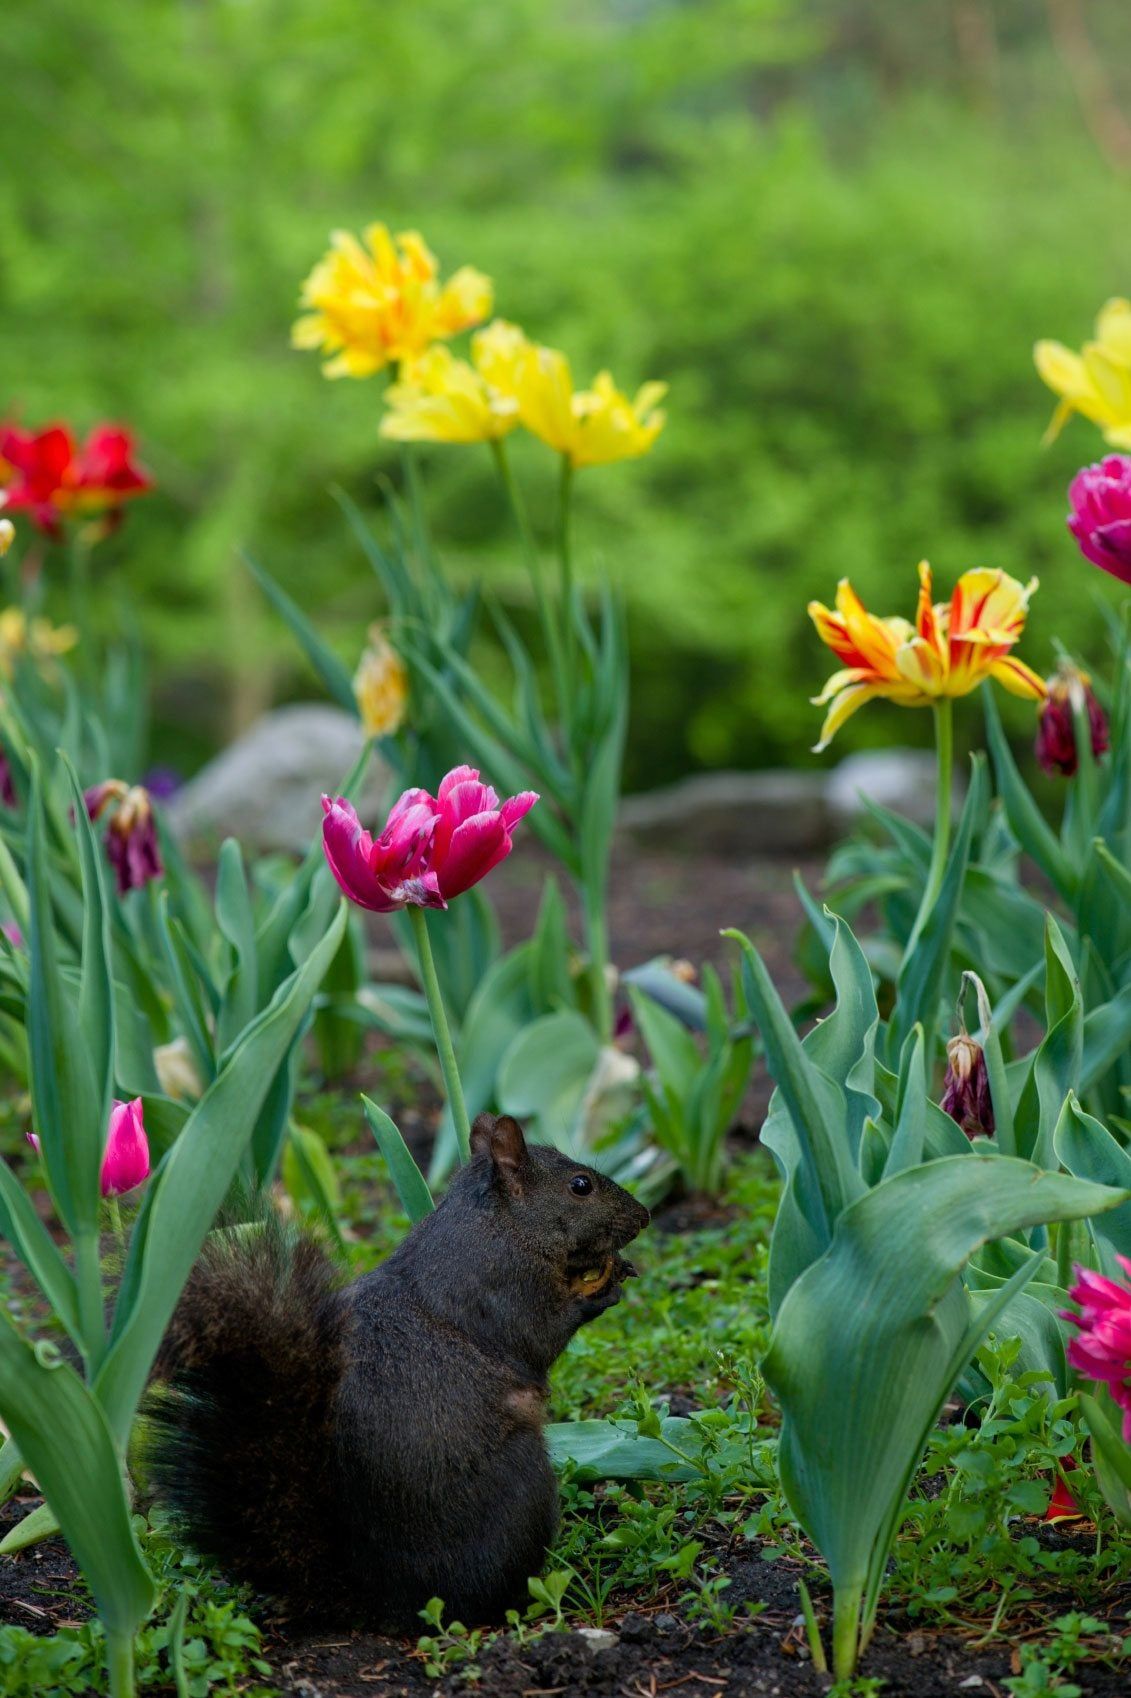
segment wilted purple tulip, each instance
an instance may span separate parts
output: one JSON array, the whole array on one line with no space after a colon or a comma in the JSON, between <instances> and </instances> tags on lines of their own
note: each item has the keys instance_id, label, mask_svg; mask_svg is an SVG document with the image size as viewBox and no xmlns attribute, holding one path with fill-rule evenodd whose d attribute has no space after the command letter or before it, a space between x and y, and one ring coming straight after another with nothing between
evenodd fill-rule
<instances>
[{"instance_id":1,"label":"wilted purple tulip","mask_svg":"<svg viewBox=\"0 0 1131 1698\"><path fill-rule=\"evenodd\" d=\"M940 1106L961 1128L969 1138L993 1135L995 1124L987 1070L982 1048L964 1032L947 1042L947 1066Z\"/></svg>"},{"instance_id":2,"label":"wilted purple tulip","mask_svg":"<svg viewBox=\"0 0 1131 1698\"><path fill-rule=\"evenodd\" d=\"M1109 728L1107 718L1092 690L1088 675L1065 663L1054 678L1049 680L1047 697L1040 709L1035 751L1038 762L1047 774L1071 777L1076 773L1079 764L1076 737L1076 701L1086 714L1093 757L1099 757L1109 749Z\"/></svg>"},{"instance_id":3,"label":"wilted purple tulip","mask_svg":"<svg viewBox=\"0 0 1131 1698\"><path fill-rule=\"evenodd\" d=\"M343 798L322 797L324 854L336 881L345 894L358 905L376 912L390 912L409 905L438 908L445 906L435 873L428 870L428 858L438 820L431 799L421 790L407 790L397 801L380 836L375 840L361 826L354 807Z\"/></svg>"},{"instance_id":4,"label":"wilted purple tulip","mask_svg":"<svg viewBox=\"0 0 1131 1698\"><path fill-rule=\"evenodd\" d=\"M1066 523L1087 559L1124 583L1131 584L1131 457L1110 454L1097 464L1082 468L1069 487L1071 510Z\"/></svg>"},{"instance_id":5,"label":"wilted purple tulip","mask_svg":"<svg viewBox=\"0 0 1131 1698\"><path fill-rule=\"evenodd\" d=\"M535 792L524 792L501 803L494 789L482 783L477 770L464 765L449 772L441 782L433 805L438 819L428 864L437 875L443 899L451 899L475 885L513 850L512 830L539 799Z\"/></svg>"},{"instance_id":6,"label":"wilted purple tulip","mask_svg":"<svg viewBox=\"0 0 1131 1698\"><path fill-rule=\"evenodd\" d=\"M125 1103L114 1098L109 1120L108 1133L100 1175L101 1196L108 1198L123 1195L143 1183L150 1173L150 1161L148 1141L143 1121L143 1100L139 1097ZM39 1136L29 1131L27 1139L39 1153L41 1148Z\"/></svg>"},{"instance_id":7,"label":"wilted purple tulip","mask_svg":"<svg viewBox=\"0 0 1131 1698\"><path fill-rule=\"evenodd\" d=\"M122 780L112 779L86 790L84 799L90 819L97 823L105 813L108 821L105 842L109 860L115 871L119 895L141 887L164 872L159 847L150 795L143 786L127 786Z\"/></svg>"},{"instance_id":8,"label":"wilted purple tulip","mask_svg":"<svg viewBox=\"0 0 1131 1698\"><path fill-rule=\"evenodd\" d=\"M15 808L18 804L18 798L14 782L11 766L6 753L0 745L0 803L10 809Z\"/></svg>"}]
</instances>

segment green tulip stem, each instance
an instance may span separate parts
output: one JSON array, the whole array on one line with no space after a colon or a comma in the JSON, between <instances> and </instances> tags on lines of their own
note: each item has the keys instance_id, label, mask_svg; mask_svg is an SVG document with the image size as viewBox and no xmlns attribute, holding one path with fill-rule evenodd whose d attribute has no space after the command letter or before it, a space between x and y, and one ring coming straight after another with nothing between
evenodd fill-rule
<instances>
[{"instance_id":1,"label":"green tulip stem","mask_svg":"<svg viewBox=\"0 0 1131 1698\"><path fill-rule=\"evenodd\" d=\"M594 1025L602 1043L607 1045L612 1042L613 1026L613 1009L608 977L609 954L605 900L603 891L591 891L583 885L581 890L593 1004Z\"/></svg>"},{"instance_id":2,"label":"green tulip stem","mask_svg":"<svg viewBox=\"0 0 1131 1698\"><path fill-rule=\"evenodd\" d=\"M1066 1293L1072 1284L1073 1259L1072 1254L1072 1232L1071 1221L1062 1221L1055 1228L1056 1242L1057 1284Z\"/></svg>"},{"instance_id":3,"label":"green tulip stem","mask_svg":"<svg viewBox=\"0 0 1131 1698\"><path fill-rule=\"evenodd\" d=\"M493 459L520 536L540 620L549 653L559 716L564 734L568 731L566 720L568 697L566 686L565 665L560 632L554 619L547 599L540 558L523 497L514 475L505 442L498 438L491 443Z\"/></svg>"},{"instance_id":4,"label":"green tulip stem","mask_svg":"<svg viewBox=\"0 0 1131 1698\"><path fill-rule=\"evenodd\" d=\"M105 1317L101 1275L99 1238L96 1230L87 1229L76 1233L73 1244L74 1260L80 1324L88 1380L92 1380L101 1364L105 1346Z\"/></svg>"},{"instance_id":5,"label":"green tulip stem","mask_svg":"<svg viewBox=\"0 0 1131 1698\"><path fill-rule=\"evenodd\" d=\"M833 1675L836 1682L850 1680L855 1671L859 1648L860 1613L863 1591L861 1585L845 1588L836 1588L834 1596L833 1645Z\"/></svg>"},{"instance_id":6,"label":"green tulip stem","mask_svg":"<svg viewBox=\"0 0 1131 1698\"><path fill-rule=\"evenodd\" d=\"M126 1253L126 1241L119 1201L117 1195L110 1195L107 1200L109 1216L114 1237L120 1254L124 1261Z\"/></svg>"},{"instance_id":7,"label":"green tulip stem","mask_svg":"<svg viewBox=\"0 0 1131 1698\"><path fill-rule=\"evenodd\" d=\"M69 610L71 621L78 629L80 641L77 663L78 668L89 677L93 665L89 583L90 545L79 530L71 540L68 551L69 577Z\"/></svg>"},{"instance_id":8,"label":"green tulip stem","mask_svg":"<svg viewBox=\"0 0 1131 1698\"><path fill-rule=\"evenodd\" d=\"M559 489L558 535L561 575L561 593L567 682L572 700L575 666L574 596L571 527L571 503L573 480L573 466L568 453L561 456L561 469Z\"/></svg>"},{"instance_id":9,"label":"green tulip stem","mask_svg":"<svg viewBox=\"0 0 1131 1698\"><path fill-rule=\"evenodd\" d=\"M470 1126L452 1039L444 1007L429 936L425 911L420 906L410 905L407 910L414 936L421 976L427 1002L448 1104L452 1114L461 1160L466 1162L470 1155Z\"/></svg>"},{"instance_id":10,"label":"green tulip stem","mask_svg":"<svg viewBox=\"0 0 1131 1698\"><path fill-rule=\"evenodd\" d=\"M134 1698L135 1693L134 1672L134 1649L132 1633L106 1632L106 1647L110 1694L112 1698Z\"/></svg>"},{"instance_id":11,"label":"green tulip stem","mask_svg":"<svg viewBox=\"0 0 1131 1698\"><path fill-rule=\"evenodd\" d=\"M939 895L945 874L950 844L953 773L953 726L952 701L942 696L934 704L937 761L936 806L933 845L926 885L907 948L907 956L915 948L929 919Z\"/></svg>"}]
</instances>

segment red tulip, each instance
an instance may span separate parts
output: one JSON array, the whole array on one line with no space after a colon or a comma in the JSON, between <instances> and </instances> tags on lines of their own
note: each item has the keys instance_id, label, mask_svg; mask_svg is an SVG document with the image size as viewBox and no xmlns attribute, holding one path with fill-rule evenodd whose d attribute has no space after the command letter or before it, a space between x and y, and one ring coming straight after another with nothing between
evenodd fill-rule
<instances>
[{"instance_id":1,"label":"red tulip","mask_svg":"<svg viewBox=\"0 0 1131 1698\"><path fill-rule=\"evenodd\" d=\"M117 522L123 502L152 488L150 477L134 463L134 439L128 431L112 425L96 426L80 449L69 427L55 424L37 433L9 425L0 427L0 470L6 473L0 480L6 484L0 499L8 511L26 511L34 524L52 536L60 534L62 518L75 513L98 512Z\"/></svg>"}]
</instances>

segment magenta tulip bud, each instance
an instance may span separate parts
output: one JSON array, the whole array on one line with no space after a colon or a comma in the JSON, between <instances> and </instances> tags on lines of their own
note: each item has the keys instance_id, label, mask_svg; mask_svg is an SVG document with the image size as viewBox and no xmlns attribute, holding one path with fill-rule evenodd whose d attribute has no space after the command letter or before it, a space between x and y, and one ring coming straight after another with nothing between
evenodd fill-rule
<instances>
[{"instance_id":1,"label":"magenta tulip bud","mask_svg":"<svg viewBox=\"0 0 1131 1698\"><path fill-rule=\"evenodd\" d=\"M324 854L335 879L348 898L360 906L375 912L390 912L409 905L444 908L435 873L428 869L428 859L437 823L432 799L419 789L403 792L390 814L384 830L376 840L363 830L353 806L343 798L322 797Z\"/></svg>"},{"instance_id":2,"label":"magenta tulip bud","mask_svg":"<svg viewBox=\"0 0 1131 1698\"><path fill-rule=\"evenodd\" d=\"M1069 489L1071 508L1067 523L1082 552L1088 560L1126 584L1131 584L1131 457L1111 454L1099 463L1083 468L1074 479Z\"/></svg>"},{"instance_id":3,"label":"magenta tulip bud","mask_svg":"<svg viewBox=\"0 0 1131 1698\"><path fill-rule=\"evenodd\" d=\"M1123 1439L1131 1444L1131 1288L1078 1265L1075 1283L1068 1294L1081 1312L1063 1311L1061 1316L1079 1329L1078 1335L1069 1341L1067 1354L1071 1366L1081 1375L1107 1385L1115 1402L1123 1411ZM1131 1276L1131 1260L1119 1255L1116 1259L1126 1276Z\"/></svg>"},{"instance_id":4,"label":"magenta tulip bud","mask_svg":"<svg viewBox=\"0 0 1131 1698\"><path fill-rule=\"evenodd\" d=\"M119 780L109 780L86 791L84 799L90 819L96 823L105 813L108 822L105 840L108 858L115 871L119 895L141 887L164 872L149 793L142 786L128 786Z\"/></svg>"},{"instance_id":5,"label":"magenta tulip bud","mask_svg":"<svg viewBox=\"0 0 1131 1698\"><path fill-rule=\"evenodd\" d=\"M513 829L539 799L536 793L526 791L500 804L499 797L492 788L481 783L478 770L465 766L451 770L441 782L435 805L438 816L430 863L438 878L443 897L449 900L469 889L511 853Z\"/></svg>"},{"instance_id":6,"label":"magenta tulip bud","mask_svg":"<svg viewBox=\"0 0 1131 1698\"><path fill-rule=\"evenodd\" d=\"M24 939L20 927L13 921L4 921L0 926L0 930L13 948L21 950L24 946Z\"/></svg>"},{"instance_id":7,"label":"magenta tulip bud","mask_svg":"<svg viewBox=\"0 0 1131 1698\"><path fill-rule=\"evenodd\" d=\"M142 1099L138 1097L128 1102L114 1101L109 1123L108 1137L100 1177L100 1187L103 1197L121 1196L143 1183L150 1173L149 1147L142 1116Z\"/></svg>"},{"instance_id":8,"label":"magenta tulip bud","mask_svg":"<svg viewBox=\"0 0 1131 1698\"><path fill-rule=\"evenodd\" d=\"M988 1076L983 1052L980 1046L964 1032L947 1042L948 1063L940 1106L961 1128L969 1138L993 1135L995 1125Z\"/></svg>"},{"instance_id":9,"label":"magenta tulip bud","mask_svg":"<svg viewBox=\"0 0 1131 1698\"><path fill-rule=\"evenodd\" d=\"M143 1183L150 1173L150 1159L148 1141L143 1122L143 1100L139 1097L127 1102L114 1099L109 1121L108 1132L100 1174L100 1188L102 1196L107 1198L125 1194ZM41 1153L40 1139L33 1131L26 1135L37 1153Z\"/></svg>"},{"instance_id":10,"label":"magenta tulip bud","mask_svg":"<svg viewBox=\"0 0 1131 1698\"><path fill-rule=\"evenodd\" d=\"M1087 717L1092 755L1098 758L1109 749L1109 728L1107 718L1092 690L1089 676L1064 663L1055 677L1049 680L1048 696L1040 708L1035 749L1037 760L1046 774L1070 777L1076 773L1079 764L1076 736L1076 712L1079 707Z\"/></svg>"}]
</instances>

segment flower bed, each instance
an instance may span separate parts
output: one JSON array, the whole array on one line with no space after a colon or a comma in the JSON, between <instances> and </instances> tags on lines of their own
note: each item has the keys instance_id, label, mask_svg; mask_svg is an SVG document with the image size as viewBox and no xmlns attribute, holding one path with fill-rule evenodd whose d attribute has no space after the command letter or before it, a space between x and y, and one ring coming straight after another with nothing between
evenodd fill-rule
<instances>
[{"instance_id":1,"label":"flower bed","mask_svg":"<svg viewBox=\"0 0 1131 1698\"><path fill-rule=\"evenodd\" d=\"M306 283L295 345L326 353L328 377L388 377L380 430L405 446L404 475L380 533L342 504L375 576L384 616L351 670L261 564L250 570L339 705L359 718L369 740L352 773L326 775L321 832L298 867L224 842L207 879L188 867L139 768L144 702L127 641L101 645L90 620L91 553L151 485L122 429L5 433L6 551L27 522L70 556L65 598L38 549L24 558L3 635L0 1040L13 1085L0 1205L15 1304L0 1334L3 1500L43 1497L3 1538L12 1613L43 1608L21 1592L43 1548L78 1616L87 1584L98 1624L0 1638L10 1691L303 1690L307 1675L386 1690L543 1680L586 1692L648 1672L649 1690L791 1679L863 1695L885 1679L988 1684L1020 1697L1117 1689L1131 1590L1131 1122L1131 644L1126 607L1104 602L1088 672L1069 654L1037 670L1037 587L996 564L962 571L942 602L923 562L914 617L868 611L845 579L810 615L840 664L814 702L827 710L819 749L862 707L932 710L939 782L930 831L876 805L817 881L794 880L803 996L782 963L790 928L691 869L696 905L715 898L718 940L684 960L677 900L661 932L619 919L612 872L629 699L623 609L610 584L586 596L575 571L578 474L649 453L661 439L663 384L577 386L566 356L491 313L493 286L468 266L445 282L420 236L340 235ZM419 479L418 443L485 449L523 545L534 618L525 634L446 576ZM1118 449L1131 433L1131 306L1112 301L1081 355L1040 343L1041 375ZM1131 582L1125 460L1117 454L1075 480L1069 527L1092 587ZM1032 703L1035 757L1064 787L1054 821L1035 802L997 715L998 686ZM491 892L534 839L550 864L531 923L505 946ZM522 429L556 459L554 511L531 516L506 445ZM370 914L391 924L406 970L376 983L365 966ZM382 817L360 819L354 799L377 745L396 779ZM757 1064L772 1084L755 1151L739 1135ZM480 676L475 635L492 618L511 676ZM976 747L962 809L953 817L955 719ZM642 865L621 873L648 900Z\"/></svg>"}]
</instances>

